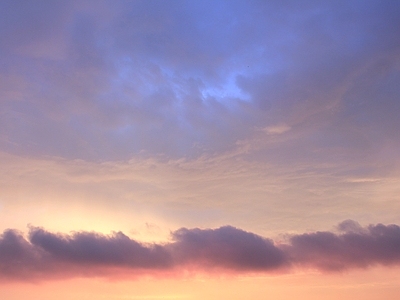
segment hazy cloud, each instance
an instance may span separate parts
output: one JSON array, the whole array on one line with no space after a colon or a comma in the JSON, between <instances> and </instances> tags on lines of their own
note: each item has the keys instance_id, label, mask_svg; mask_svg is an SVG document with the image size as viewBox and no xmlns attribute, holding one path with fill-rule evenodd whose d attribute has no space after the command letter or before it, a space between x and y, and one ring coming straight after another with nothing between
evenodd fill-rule
<instances>
[{"instance_id":1,"label":"hazy cloud","mask_svg":"<svg viewBox=\"0 0 400 300\"><path fill-rule=\"evenodd\" d=\"M297 129L289 139L275 142L278 146L298 148L306 152L316 148L341 148L341 153L351 161L351 154L354 149L379 156L381 145L391 140L399 141L398 128L399 61L400 41L398 36L400 4L396 1L338 1L311 1L300 4L295 1L270 1L266 3L258 1L174 1L168 4L161 1L104 1L100 3L88 1L39 1L34 5L20 1L3 1L1 5L0 78L0 103L2 112L0 149L7 152L102 160L130 158L143 150L152 155L163 153L167 157L198 156L207 153L222 152L235 147L237 141L252 137L257 128L272 128L280 123Z\"/></svg>"}]
</instances>

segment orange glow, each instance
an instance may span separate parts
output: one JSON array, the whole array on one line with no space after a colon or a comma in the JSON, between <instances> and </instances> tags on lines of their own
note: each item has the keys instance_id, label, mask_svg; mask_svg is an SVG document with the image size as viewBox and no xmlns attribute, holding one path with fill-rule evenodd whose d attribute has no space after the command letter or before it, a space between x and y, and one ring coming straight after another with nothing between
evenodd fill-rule
<instances>
[{"instance_id":1,"label":"orange glow","mask_svg":"<svg viewBox=\"0 0 400 300\"><path fill-rule=\"evenodd\" d=\"M248 276L243 277L226 275L217 276L181 276L168 279L164 278L144 277L132 280L112 281L101 279L75 279L63 281L52 281L38 284L20 283L1 283L2 298L9 300L29 299L36 300L70 299L83 300L114 299L182 299L199 300L208 299L212 300L229 299L236 300L253 299L257 300L268 299L284 300L288 299L311 300L334 300L338 299L347 300L361 299L372 300L396 300L400 292L398 284L400 277L398 269L375 268L368 271L351 272L347 274L326 275L322 276L317 273L296 273L287 275L271 276Z\"/></svg>"}]
</instances>

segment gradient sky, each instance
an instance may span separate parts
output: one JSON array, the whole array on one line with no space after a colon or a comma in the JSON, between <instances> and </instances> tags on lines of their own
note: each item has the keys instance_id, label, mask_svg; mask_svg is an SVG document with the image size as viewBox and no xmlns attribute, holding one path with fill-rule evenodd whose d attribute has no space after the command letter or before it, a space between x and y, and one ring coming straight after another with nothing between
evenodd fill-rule
<instances>
[{"instance_id":1,"label":"gradient sky","mask_svg":"<svg viewBox=\"0 0 400 300\"><path fill-rule=\"evenodd\" d=\"M2 0L0 4L0 233L0 291L8 300L99 299L301 299L337 299L396 300L400 292L400 58L400 2L396 0L305 1L207 0L198 1L106 0L102 1Z\"/></svg>"}]
</instances>

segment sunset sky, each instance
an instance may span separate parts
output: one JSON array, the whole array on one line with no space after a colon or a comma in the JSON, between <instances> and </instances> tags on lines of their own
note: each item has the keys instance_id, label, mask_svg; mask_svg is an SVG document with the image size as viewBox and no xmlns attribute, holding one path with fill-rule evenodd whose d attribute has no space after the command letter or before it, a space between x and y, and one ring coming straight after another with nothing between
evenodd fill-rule
<instances>
[{"instance_id":1,"label":"sunset sky","mask_svg":"<svg viewBox=\"0 0 400 300\"><path fill-rule=\"evenodd\" d=\"M185 299L192 300L296 299L303 300L331 299L398 300L400 288L400 0L271 1L255 0L189 0L185 1L119 0L0 0L0 293L5 300Z\"/></svg>"}]
</instances>

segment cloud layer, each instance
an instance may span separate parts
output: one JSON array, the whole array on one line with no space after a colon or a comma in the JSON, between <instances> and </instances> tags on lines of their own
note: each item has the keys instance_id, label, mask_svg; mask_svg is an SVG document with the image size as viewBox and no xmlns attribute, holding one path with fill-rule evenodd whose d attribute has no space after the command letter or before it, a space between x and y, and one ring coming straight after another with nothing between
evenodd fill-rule
<instances>
[{"instance_id":1,"label":"cloud layer","mask_svg":"<svg viewBox=\"0 0 400 300\"><path fill-rule=\"evenodd\" d=\"M132 274L148 274L164 271L177 271L187 269L204 272L265 272L286 271L291 268L311 268L323 271L339 271L357 268L364 268L376 265L395 266L400 264L400 227L396 225L371 225L363 228L356 222L348 220L338 225L339 232L316 232L287 236L285 242L276 243L269 239L227 225L216 229L189 229L183 228L173 232L171 242L163 244L142 244L119 232L107 236L91 232L78 232L68 235L51 233L41 228L32 227L27 238L15 230L6 230L0 237L0 277L4 280L41 280L62 277L91 276L112 276L126 271Z\"/></svg>"},{"instance_id":2,"label":"cloud layer","mask_svg":"<svg viewBox=\"0 0 400 300\"><path fill-rule=\"evenodd\" d=\"M0 3L0 105L2 113L0 131L0 150L21 154L107 160L128 159L142 151L153 155L162 154L168 157L196 156L233 149L237 142L257 134L257 128L277 128L281 124L294 130L289 140L277 142L269 135L263 139L274 142L279 149L296 148L306 154L313 150L340 149L342 154L351 155L353 151L371 154L380 153L381 145L391 141L399 141L398 101L400 40L398 34L400 5L398 1L310 1L300 4L296 1L174 1L168 4L161 1L64 1L60 2L40 1L34 4L7 0ZM287 151L276 151L284 162Z\"/></svg>"}]
</instances>

